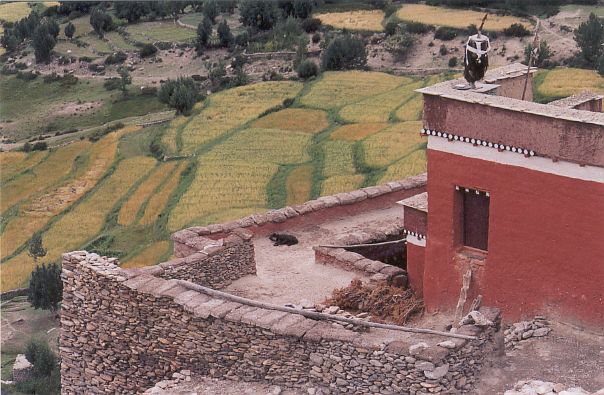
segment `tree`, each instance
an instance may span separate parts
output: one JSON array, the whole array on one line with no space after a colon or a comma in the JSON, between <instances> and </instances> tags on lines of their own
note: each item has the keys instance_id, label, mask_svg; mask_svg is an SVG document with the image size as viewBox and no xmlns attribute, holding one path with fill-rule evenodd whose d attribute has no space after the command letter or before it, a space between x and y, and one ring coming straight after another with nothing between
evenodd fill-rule
<instances>
[{"instance_id":1,"label":"tree","mask_svg":"<svg viewBox=\"0 0 604 395\"><path fill-rule=\"evenodd\" d=\"M11 52L17 49L20 43L20 40L16 37L14 32L13 29L7 29L2 37L0 37L0 45L5 48L7 52Z\"/></svg>"},{"instance_id":2,"label":"tree","mask_svg":"<svg viewBox=\"0 0 604 395\"><path fill-rule=\"evenodd\" d=\"M72 39L75 33L76 29L74 24L70 22L65 26L64 31L64 33L67 38Z\"/></svg>"},{"instance_id":3,"label":"tree","mask_svg":"<svg viewBox=\"0 0 604 395\"><path fill-rule=\"evenodd\" d=\"M160 101L167 104L171 107L177 110L178 113L188 115L196 102L197 92L193 79L189 78L180 77L176 80L169 79L164 83L162 84L158 92L158 97Z\"/></svg>"},{"instance_id":4,"label":"tree","mask_svg":"<svg viewBox=\"0 0 604 395\"><path fill-rule=\"evenodd\" d=\"M312 60L308 59L307 59L300 63L300 64L296 70L298 74L298 76L302 79L307 79L316 76L318 73L318 67Z\"/></svg>"},{"instance_id":5,"label":"tree","mask_svg":"<svg viewBox=\"0 0 604 395\"><path fill-rule=\"evenodd\" d=\"M599 57L596 65L596 69L601 76L604 76L604 54Z\"/></svg>"},{"instance_id":6,"label":"tree","mask_svg":"<svg viewBox=\"0 0 604 395\"><path fill-rule=\"evenodd\" d=\"M98 35L101 39L103 37L105 32L112 30L113 26L113 21L110 15L109 15L99 8L93 8L90 14L90 23L94 30Z\"/></svg>"},{"instance_id":7,"label":"tree","mask_svg":"<svg viewBox=\"0 0 604 395\"><path fill-rule=\"evenodd\" d=\"M47 265L43 264L35 268L31 275L28 293L28 300L35 309L41 309L45 310L56 311L62 299L63 285L61 278L61 269L59 265L55 263Z\"/></svg>"},{"instance_id":8,"label":"tree","mask_svg":"<svg viewBox=\"0 0 604 395\"><path fill-rule=\"evenodd\" d=\"M114 4L116 15L120 18L125 18L130 23L136 22L151 12L150 2L144 1L115 1Z\"/></svg>"},{"instance_id":9,"label":"tree","mask_svg":"<svg viewBox=\"0 0 604 395\"><path fill-rule=\"evenodd\" d=\"M232 43L234 39L234 38L228 25L225 19L223 19L219 24L217 28L217 31L220 42L223 47L229 47Z\"/></svg>"},{"instance_id":10,"label":"tree","mask_svg":"<svg viewBox=\"0 0 604 395\"><path fill-rule=\"evenodd\" d=\"M312 12L313 6L312 2L309 0L294 0L293 7L293 16L297 18L305 19L309 17L310 16Z\"/></svg>"},{"instance_id":11,"label":"tree","mask_svg":"<svg viewBox=\"0 0 604 395\"><path fill-rule=\"evenodd\" d=\"M364 44L361 40L349 35L343 35L332 40L327 47L322 56L322 68L325 70L336 70L359 69L365 68L367 63L367 56Z\"/></svg>"},{"instance_id":12,"label":"tree","mask_svg":"<svg viewBox=\"0 0 604 395\"><path fill-rule=\"evenodd\" d=\"M301 63L306 59L308 55L307 47L308 43L307 38L305 35L301 37L298 43L296 52L295 56L293 60L293 66L294 70L297 70Z\"/></svg>"},{"instance_id":13,"label":"tree","mask_svg":"<svg viewBox=\"0 0 604 395\"><path fill-rule=\"evenodd\" d=\"M587 66L594 67L598 58L603 53L604 33L604 24L601 19L596 16L595 14L591 13L588 20L579 26L575 33L575 39L581 51L581 56L586 63Z\"/></svg>"},{"instance_id":14,"label":"tree","mask_svg":"<svg viewBox=\"0 0 604 395\"><path fill-rule=\"evenodd\" d=\"M48 63L50 60L51 53L53 49L56 44L56 41L52 34L49 30L49 25L43 22L34 32L32 43L34 49L35 59L37 63L44 62Z\"/></svg>"},{"instance_id":15,"label":"tree","mask_svg":"<svg viewBox=\"0 0 604 395\"><path fill-rule=\"evenodd\" d=\"M539 45L539 49L536 57L534 56L532 65L541 68L547 68L549 65L549 60L552 55L551 50L546 40L542 40ZM525 48L525 64L529 65L528 64L531 53L533 50L532 43L529 43Z\"/></svg>"},{"instance_id":16,"label":"tree","mask_svg":"<svg viewBox=\"0 0 604 395\"><path fill-rule=\"evenodd\" d=\"M44 376L49 376L53 370L57 367L57 360L55 355L46 342L40 339L33 339L28 342L25 351L25 355L27 359L34 367L34 372L37 377Z\"/></svg>"},{"instance_id":17,"label":"tree","mask_svg":"<svg viewBox=\"0 0 604 395\"><path fill-rule=\"evenodd\" d=\"M126 67L121 67L118 69L118 73L120 76L120 88L124 96L127 94L127 85L131 85L132 79Z\"/></svg>"},{"instance_id":18,"label":"tree","mask_svg":"<svg viewBox=\"0 0 604 395\"><path fill-rule=\"evenodd\" d=\"M33 258L36 263L37 259L45 256L47 251L43 246L41 233L37 232L38 233L34 233L28 244L28 255Z\"/></svg>"},{"instance_id":19,"label":"tree","mask_svg":"<svg viewBox=\"0 0 604 395\"><path fill-rule=\"evenodd\" d=\"M215 20L219 13L217 2L214 0L205 0L203 6L203 12L204 16L208 18L211 22L213 25L215 22Z\"/></svg>"},{"instance_id":20,"label":"tree","mask_svg":"<svg viewBox=\"0 0 604 395\"><path fill-rule=\"evenodd\" d=\"M197 30L196 49L198 54L202 53L203 49L207 44L212 33L212 24L210 20L206 15L203 19L198 25Z\"/></svg>"},{"instance_id":21,"label":"tree","mask_svg":"<svg viewBox=\"0 0 604 395\"><path fill-rule=\"evenodd\" d=\"M243 0L239 3L240 21L246 26L253 27L262 30L269 30L275 25L279 17L279 11L275 2L270 0Z\"/></svg>"}]
</instances>

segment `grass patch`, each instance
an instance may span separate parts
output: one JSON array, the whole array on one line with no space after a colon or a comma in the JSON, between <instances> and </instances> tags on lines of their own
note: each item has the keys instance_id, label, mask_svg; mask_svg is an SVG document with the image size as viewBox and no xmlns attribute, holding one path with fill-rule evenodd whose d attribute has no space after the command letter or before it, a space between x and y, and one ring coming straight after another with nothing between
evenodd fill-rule
<instances>
[{"instance_id":1,"label":"grass patch","mask_svg":"<svg viewBox=\"0 0 604 395\"><path fill-rule=\"evenodd\" d=\"M379 10L350 10L352 11L335 12L323 13L312 15L321 20L322 24L330 26L339 29L344 29L356 31L383 31L382 21L383 21L385 15L383 11Z\"/></svg>"},{"instance_id":2,"label":"grass patch","mask_svg":"<svg viewBox=\"0 0 604 395\"><path fill-rule=\"evenodd\" d=\"M313 174L313 166L310 164L305 164L292 169L289 173L286 180L285 187L287 198L285 203L288 205L301 204L311 199L312 186L313 182L312 178Z\"/></svg>"},{"instance_id":3,"label":"grass patch","mask_svg":"<svg viewBox=\"0 0 604 395\"><path fill-rule=\"evenodd\" d=\"M538 73L534 80L534 91L535 101L542 102L547 102L566 97L586 91L590 91L595 93L604 94L604 78L595 71L591 70L568 68L558 68L553 70L545 71Z\"/></svg>"},{"instance_id":4,"label":"grass patch","mask_svg":"<svg viewBox=\"0 0 604 395\"><path fill-rule=\"evenodd\" d=\"M157 22L146 22L127 25L126 31L131 39L137 42L144 43L154 43L159 41L166 42L192 42L196 36L196 31L179 26L172 21L159 21Z\"/></svg>"},{"instance_id":5,"label":"grass patch","mask_svg":"<svg viewBox=\"0 0 604 395\"><path fill-rule=\"evenodd\" d=\"M271 113L253 122L252 126L259 128L287 130L298 131L314 134L319 132L329 126L328 117L326 112L319 110L315 110L299 108L288 108L283 110Z\"/></svg>"},{"instance_id":6,"label":"grass patch","mask_svg":"<svg viewBox=\"0 0 604 395\"><path fill-rule=\"evenodd\" d=\"M425 143L425 139L420 136L420 131L422 126L421 122L411 122L397 123L369 137L362 142L364 153L364 160L367 165L373 168L377 168L387 166L402 157L418 149Z\"/></svg>"},{"instance_id":7,"label":"grass patch","mask_svg":"<svg viewBox=\"0 0 604 395\"><path fill-rule=\"evenodd\" d=\"M145 245L138 254L135 255L121 264L121 268L135 268L149 266L162 262L169 253L170 246L170 242L166 240L162 240L149 245Z\"/></svg>"}]
</instances>

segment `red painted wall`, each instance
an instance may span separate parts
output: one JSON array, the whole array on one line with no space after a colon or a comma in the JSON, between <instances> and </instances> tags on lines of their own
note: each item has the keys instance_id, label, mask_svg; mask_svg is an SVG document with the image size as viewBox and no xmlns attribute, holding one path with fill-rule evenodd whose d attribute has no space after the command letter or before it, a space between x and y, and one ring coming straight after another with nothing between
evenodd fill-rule
<instances>
[{"instance_id":1,"label":"red painted wall","mask_svg":"<svg viewBox=\"0 0 604 395\"><path fill-rule=\"evenodd\" d=\"M436 151L428 150L428 168L429 224L424 275L424 299L429 310L453 310L459 296L462 274L471 265L476 268L469 294L469 300L479 293L484 296L484 304L501 308L507 320L515 320L540 313L562 315L565 321L573 321L604 326L604 184L574 179ZM484 260L469 258L467 254L459 253L458 230L459 207L455 204L455 185L490 191L489 250Z\"/></svg>"},{"instance_id":2,"label":"red painted wall","mask_svg":"<svg viewBox=\"0 0 604 395\"><path fill-rule=\"evenodd\" d=\"M425 268L424 264L425 260L425 247L418 246L407 242L407 272L409 285L416 295L423 298L423 292L424 272Z\"/></svg>"}]
</instances>

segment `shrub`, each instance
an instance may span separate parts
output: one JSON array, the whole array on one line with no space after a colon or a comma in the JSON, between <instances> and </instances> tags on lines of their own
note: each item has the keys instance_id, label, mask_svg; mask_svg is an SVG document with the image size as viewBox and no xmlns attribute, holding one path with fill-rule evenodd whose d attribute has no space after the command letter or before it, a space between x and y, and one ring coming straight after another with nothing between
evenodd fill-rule
<instances>
[{"instance_id":1,"label":"shrub","mask_svg":"<svg viewBox=\"0 0 604 395\"><path fill-rule=\"evenodd\" d=\"M581 57L590 67L594 67L600 56L603 52L604 34L604 22L594 14L592 13L587 21L581 24L577 29L575 33L575 40L581 51Z\"/></svg>"},{"instance_id":2,"label":"shrub","mask_svg":"<svg viewBox=\"0 0 604 395\"><path fill-rule=\"evenodd\" d=\"M395 20L389 20L384 27L384 33L388 36L394 35L396 33L399 28L399 22Z\"/></svg>"},{"instance_id":3,"label":"shrub","mask_svg":"<svg viewBox=\"0 0 604 395\"><path fill-rule=\"evenodd\" d=\"M456 57L451 57L448 62L448 66L452 68L457 66L458 62L458 58Z\"/></svg>"},{"instance_id":4,"label":"shrub","mask_svg":"<svg viewBox=\"0 0 604 395\"><path fill-rule=\"evenodd\" d=\"M124 62L127 58L127 54L122 51L118 51L108 56L107 57L103 62L107 65L116 64L120 64Z\"/></svg>"},{"instance_id":5,"label":"shrub","mask_svg":"<svg viewBox=\"0 0 604 395\"><path fill-rule=\"evenodd\" d=\"M223 47L229 47L232 43L234 39L230 29L225 19L223 19L219 24L217 28L217 32L220 42Z\"/></svg>"},{"instance_id":6,"label":"shrub","mask_svg":"<svg viewBox=\"0 0 604 395\"><path fill-rule=\"evenodd\" d=\"M519 37L523 37L527 36L531 34L529 30L523 25L518 23L515 23L510 26L509 27L504 29L503 32L506 36Z\"/></svg>"},{"instance_id":7,"label":"shrub","mask_svg":"<svg viewBox=\"0 0 604 395\"><path fill-rule=\"evenodd\" d=\"M35 151L40 151L47 150L48 148L48 146L46 142L37 142L33 145L32 150Z\"/></svg>"},{"instance_id":8,"label":"shrub","mask_svg":"<svg viewBox=\"0 0 604 395\"><path fill-rule=\"evenodd\" d=\"M155 55L157 52L157 48L152 44L148 44L148 43L142 45L140 50L139 53L141 57L146 58L144 57L149 57Z\"/></svg>"},{"instance_id":9,"label":"shrub","mask_svg":"<svg viewBox=\"0 0 604 395\"><path fill-rule=\"evenodd\" d=\"M141 88L141 94L147 96L154 96L157 94L158 90L156 87L151 86L147 87L146 86Z\"/></svg>"},{"instance_id":10,"label":"shrub","mask_svg":"<svg viewBox=\"0 0 604 395\"><path fill-rule=\"evenodd\" d=\"M55 263L47 265L44 264L35 268L31 275L28 292L28 300L35 309L40 309L56 311L62 299L63 289L63 284L61 278L61 269L59 265Z\"/></svg>"},{"instance_id":11,"label":"shrub","mask_svg":"<svg viewBox=\"0 0 604 395\"><path fill-rule=\"evenodd\" d=\"M56 37L53 29L54 25L45 23L41 23L35 30L32 39L32 44L34 48L35 59L37 63L44 62L48 63L53 49L56 44Z\"/></svg>"},{"instance_id":12,"label":"shrub","mask_svg":"<svg viewBox=\"0 0 604 395\"><path fill-rule=\"evenodd\" d=\"M309 17L312 13L313 5L310 0L294 0L293 7L293 12L292 16L296 18L305 19Z\"/></svg>"},{"instance_id":13,"label":"shrub","mask_svg":"<svg viewBox=\"0 0 604 395\"><path fill-rule=\"evenodd\" d=\"M74 35L76 30L75 26L73 23L69 22L65 27L64 29L64 33L66 37L70 39L73 38Z\"/></svg>"},{"instance_id":14,"label":"shrub","mask_svg":"<svg viewBox=\"0 0 604 395\"><path fill-rule=\"evenodd\" d=\"M301 22L301 27L305 32L309 33L317 31L321 26L321 20L317 18L307 18Z\"/></svg>"},{"instance_id":15,"label":"shrub","mask_svg":"<svg viewBox=\"0 0 604 395\"><path fill-rule=\"evenodd\" d=\"M550 60L552 53L550 48L546 40L542 40L539 45L539 49L536 57L533 57L533 65L540 68L546 68L550 67ZM525 48L525 59L524 63L528 65L531 53L533 50L532 43L529 43Z\"/></svg>"},{"instance_id":16,"label":"shrub","mask_svg":"<svg viewBox=\"0 0 604 395\"><path fill-rule=\"evenodd\" d=\"M247 84L249 79L247 74L244 72L243 68L237 68L235 71L235 75L231 80L229 84L229 87L233 87L242 86Z\"/></svg>"},{"instance_id":17,"label":"shrub","mask_svg":"<svg viewBox=\"0 0 604 395\"><path fill-rule=\"evenodd\" d=\"M434 37L435 39L439 39L444 41L448 41L452 40L456 38L458 34L458 31L454 29L445 27L440 27L435 30Z\"/></svg>"},{"instance_id":18,"label":"shrub","mask_svg":"<svg viewBox=\"0 0 604 395\"><path fill-rule=\"evenodd\" d=\"M90 13L90 24L99 37L103 37L105 32L112 30L114 28L113 21L110 15L106 13L102 8L96 8L93 9Z\"/></svg>"},{"instance_id":19,"label":"shrub","mask_svg":"<svg viewBox=\"0 0 604 395\"><path fill-rule=\"evenodd\" d=\"M27 68L28 67L26 63L22 62L16 62L15 61L14 66L17 70L22 70Z\"/></svg>"},{"instance_id":20,"label":"shrub","mask_svg":"<svg viewBox=\"0 0 604 395\"><path fill-rule=\"evenodd\" d=\"M269 30L275 25L279 18L279 11L276 2L269 0L243 0L239 3L240 19L243 25L263 30Z\"/></svg>"},{"instance_id":21,"label":"shrub","mask_svg":"<svg viewBox=\"0 0 604 395\"><path fill-rule=\"evenodd\" d=\"M397 61L401 61L405 60L415 43L415 39L410 33L403 32L391 36L386 39L384 44L384 48L393 55L393 56Z\"/></svg>"},{"instance_id":22,"label":"shrub","mask_svg":"<svg viewBox=\"0 0 604 395\"><path fill-rule=\"evenodd\" d=\"M367 56L364 44L361 40L349 35L344 35L334 38L329 44L323 53L322 58L322 69L328 70L362 69L366 67L367 61Z\"/></svg>"},{"instance_id":23,"label":"shrub","mask_svg":"<svg viewBox=\"0 0 604 395\"><path fill-rule=\"evenodd\" d=\"M30 81L38 77L38 74L34 73L35 72L28 71L24 72L18 71L16 74L16 78L26 81Z\"/></svg>"},{"instance_id":24,"label":"shrub","mask_svg":"<svg viewBox=\"0 0 604 395\"><path fill-rule=\"evenodd\" d=\"M88 138L89 141L94 142L98 141L99 140L104 136L115 131L124 127L124 124L121 122L117 122L117 123L106 127L106 128L98 130L92 133Z\"/></svg>"},{"instance_id":25,"label":"shrub","mask_svg":"<svg viewBox=\"0 0 604 395\"><path fill-rule=\"evenodd\" d=\"M88 69L93 72L101 72L105 70L105 68L103 65L94 63L92 63L88 65Z\"/></svg>"},{"instance_id":26,"label":"shrub","mask_svg":"<svg viewBox=\"0 0 604 395\"><path fill-rule=\"evenodd\" d=\"M170 79L163 83L158 92L158 97L160 101L167 104L181 114L188 115L196 102L197 92L194 81L190 78L180 77L174 81Z\"/></svg>"},{"instance_id":27,"label":"shrub","mask_svg":"<svg viewBox=\"0 0 604 395\"><path fill-rule=\"evenodd\" d=\"M246 47L248 45L249 41L249 33L246 31L244 31L236 35L235 38L235 44L242 47Z\"/></svg>"},{"instance_id":28,"label":"shrub","mask_svg":"<svg viewBox=\"0 0 604 395\"><path fill-rule=\"evenodd\" d=\"M412 22L409 22L405 23L405 31L406 31L412 34L424 34L434 30L434 26L418 22L410 21Z\"/></svg>"},{"instance_id":29,"label":"shrub","mask_svg":"<svg viewBox=\"0 0 604 395\"><path fill-rule=\"evenodd\" d=\"M38 377L49 376L57 366L57 358L47 343L39 339L33 339L26 344L25 355L27 359L34 366L34 375Z\"/></svg>"},{"instance_id":30,"label":"shrub","mask_svg":"<svg viewBox=\"0 0 604 395\"><path fill-rule=\"evenodd\" d=\"M112 77L104 81L103 87L108 91L120 89L121 83L121 79L116 77Z\"/></svg>"},{"instance_id":31,"label":"shrub","mask_svg":"<svg viewBox=\"0 0 604 395\"><path fill-rule=\"evenodd\" d=\"M441 56L443 56L447 54L448 53L448 49L447 48L444 44L440 46L439 52Z\"/></svg>"},{"instance_id":32,"label":"shrub","mask_svg":"<svg viewBox=\"0 0 604 395\"><path fill-rule=\"evenodd\" d=\"M318 75L319 70L317 65L311 60L309 59L305 59L307 60L302 61L298 67L297 70L298 76L303 79L307 79L315 76Z\"/></svg>"},{"instance_id":33,"label":"shrub","mask_svg":"<svg viewBox=\"0 0 604 395\"><path fill-rule=\"evenodd\" d=\"M91 62L94 60L90 57L86 56L83 56L78 58L78 60L81 62Z\"/></svg>"},{"instance_id":34,"label":"shrub","mask_svg":"<svg viewBox=\"0 0 604 395\"><path fill-rule=\"evenodd\" d=\"M172 42L164 41L160 41L153 44L160 50L168 50L172 49L173 45L173 43Z\"/></svg>"},{"instance_id":35,"label":"shrub","mask_svg":"<svg viewBox=\"0 0 604 395\"><path fill-rule=\"evenodd\" d=\"M317 32L312 35L312 42L315 44L319 43L321 40L321 35Z\"/></svg>"},{"instance_id":36,"label":"shrub","mask_svg":"<svg viewBox=\"0 0 604 395\"><path fill-rule=\"evenodd\" d=\"M202 21L198 24L197 29L196 47L198 55L202 53L204 47L207 45L212 33L212 24L209 18L204 17Z\"/></svg>"}]
</instances>

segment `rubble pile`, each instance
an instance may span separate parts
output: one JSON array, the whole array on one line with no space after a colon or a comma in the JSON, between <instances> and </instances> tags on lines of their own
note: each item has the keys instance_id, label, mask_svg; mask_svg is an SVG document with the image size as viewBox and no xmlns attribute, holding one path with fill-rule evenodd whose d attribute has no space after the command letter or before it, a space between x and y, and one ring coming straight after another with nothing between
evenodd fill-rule
<instances>
[{"instance_id":1,"label":"rubble pile","mask_svg":"<svg viewBox=\"0 0 604 395\"><path fill-rule=\"evenodd\" d=\"M591 395L600 395L604 394L604 388L592 394L580 387L567 388L564 384L540 381L541 380L523 380L516 383L514 389L506 391L503 395Z\"/></svg>"},{"instance_id":2,"label":"rubble pile","mask_svg":"<svg viewBox=\"0 0 604 395\"><path fill-rule=\"evenodd\" d=\"M523 321L512 324L504 333L505 337L504 339L506 348L512 348L517 344L522 341L532 338L545 336L549 334L551 330L545 317L537 316L531 321Z\"/></svg>"}]
</instances>

